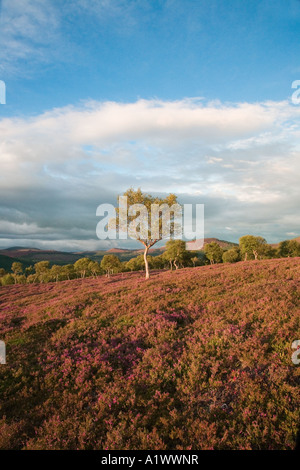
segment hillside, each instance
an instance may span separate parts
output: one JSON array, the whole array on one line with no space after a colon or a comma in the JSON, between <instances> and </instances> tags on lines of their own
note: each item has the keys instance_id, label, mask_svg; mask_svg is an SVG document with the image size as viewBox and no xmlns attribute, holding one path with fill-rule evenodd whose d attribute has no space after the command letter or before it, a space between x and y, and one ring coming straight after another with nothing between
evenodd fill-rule
<instances>
[{"instance_id":1,"label":"hillside","mask_svg":"<svg viewBox=\"0 0 300 470\"><path fill-rule=\"evenodd\" d=\"M16 258L23 263L27 265L32 265L40 261L48 261L52 264L58 264L62 265L76 262L76 261L83 256L78 254L73 253L63 252L52 250L43 250L32 248L15 247L1 250L0 251L0 255L4 255L8 257ZM0 267L3 267L0 263ZM0 261L1 264L1 258Z\"/></svg>"},{"instance_id":2,"label":"hillside","mask_svg":"<svg viewBox=\"0 0 300 470\"><path fill-rule=\"evenodd\" d=\"M31 263L19 258L14 258L10 256L5 256L7 255L0 254L0 268L4 268L6 271L10 271L11 269L12 264L15 262L20 262L22 263L24 267L29 267Z\"/></svg>"},{"instance_id":3,"label":"hillside","mask_svg":"<svg viewBox=\"0 0 300 470\"><path fill-rule=\"evenodd\" d=\"M79 258L87 257L93 260L100 262L105 254L114 254L118 256L121 261L127 261L143 253L143 247L135 249L112 248L105 250L74 252L67 252L52 250L46 250L34 248L22 247L12 247L6 249L0 250L0 267L6 267L2 263L1 255L7 257L16 258L17 260L22 262L27 266L31 265L40 261L48 261L52 264L62 265L75 263ZM222 248L227 249L237 245L231 242L215 239L217 238L205 239L205 244L215 240ZM153 256L158 256L164 251L165 247L154 247L149 250L149 254Z\"/></svg>"},{"instance_id":4,"label":"hillside","mask_svg":"<svg viewBox=\"0 0 300 470\"><path fill-rule=\"evenodd\" d=\"M148 282L138 273L48 284L0 287L1 315L0 336L7 344L7 366L0 366L1 407L0 412L0 448L49 449L256 449L294 449L296 432L300 422L299 401L299 368L291 362L291 343L300 336L299 296L300 257L185 269L174 272L156 272Z\"/></svg>"},{"instance_id":5,"label":"hillside","mask_svg":"<svg viewBox=\"0 0 300 470\"><path fill-rule=\"evenodd\" d=\"M215 238L205 238L203 242L203 248L208 244L213 242L218 244L222 249L227 250L239 246L237 243L225 241L226 240L222 240ZM193 245L197 246L197 241L199 240L193 240L195 241L188 242L188 249L192 250L193 249ZM199 251L196 247L195 250L195 251Z\"/></svg>"}]
</instances>

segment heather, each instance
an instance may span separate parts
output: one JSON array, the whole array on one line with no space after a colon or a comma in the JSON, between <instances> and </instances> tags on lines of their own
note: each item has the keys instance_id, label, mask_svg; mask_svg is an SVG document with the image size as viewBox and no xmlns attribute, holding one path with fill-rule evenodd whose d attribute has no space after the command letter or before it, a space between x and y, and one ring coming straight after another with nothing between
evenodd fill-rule
<instances>
[{"instance_id":1,"label":"heather","mask_svg":"<svg viewBox=\"0 0 300 470\"><path fill-rule=\"evenodd\" d=\"M7 343L7 365L0 365L0 448L5 449L213 449L293 449L300 421L299 404L299 367L291 362L292 341L300 338L299 291L300 258L283 258L187 268L170 272L154 271L147 282L140 272L40 284L13 285L0 288L1 315L0 338Z\"/></svg>"}]
</instances>

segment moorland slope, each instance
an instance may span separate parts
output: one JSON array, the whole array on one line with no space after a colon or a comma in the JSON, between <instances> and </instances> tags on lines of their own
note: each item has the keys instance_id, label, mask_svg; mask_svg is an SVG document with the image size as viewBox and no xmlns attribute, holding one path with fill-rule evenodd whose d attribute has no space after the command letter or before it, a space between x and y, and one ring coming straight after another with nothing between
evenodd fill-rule
<instances>
[{"instance_id":1,"label":"moorland slope","mask_svg":"<svg viewBox=\"0 0 300 470\"><path fill-rule=\"evenodd\" d=\"M293 449L300 420L299 399L300 369L291 360L291 343L300 337L299 293L300 281L300 258L242 262L232 265L217 265L167 272L154 272L150 281L145 281L142 273L137 273L45 284L0 287L0 339L7 343L7 365L0 365L0 448L7 449Z\"/></svg>"}]
</instances>

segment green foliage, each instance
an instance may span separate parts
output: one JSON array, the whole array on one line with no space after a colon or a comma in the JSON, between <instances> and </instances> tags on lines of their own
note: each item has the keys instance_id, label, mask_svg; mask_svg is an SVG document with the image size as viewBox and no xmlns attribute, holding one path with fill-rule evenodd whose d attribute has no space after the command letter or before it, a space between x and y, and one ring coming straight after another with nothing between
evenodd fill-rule
<instances>
[{"instance_id":1,"label":"green foliage","mask_svg":"<svg viewBox=\"0 0 300 470\"><path fill-rule=\"evenodd\" d=\"M10 274L6 274L2 277L1 278L1 282L2 286L4 286L11 285L15 283L14 277Z\"/></svg>"},{"instance_id":2,"label":"green foliage","mask_svg":"<svg viewBox=\"0 0 300 470\"><path fill-rule=\"evenodd\" d=\"M149 228L146 234L142 234L137 240L147 246L151 246L161 239L162 223L162 218L161 214L158 215L158 219L159 233L158 239L151 238L151 224L153 221L151 217L151 207L154 203L160 205L165 204L170 207L177 202L177 198L174 194L170 194L165 198L154 197L149 194L143 193L139 187L137 190L130 188L122 195L127 197L127 201L128 209L135 204L140 204L144 206L147 210L147 217L144 217L143 214L140 214L140 220L142 225L145 221L145 225ZM127 209L127 229L130 233L130 228L137 218L137 215L130 215ZM119 213L119 207L116 210L117 213L116 226L120 231L123 228L120 226ZM170 234L172 234L174 227L170 223ZM141 225L137 225L137 234L141 228Z\"/></svg>"},{"instance_id":3,"label":"green foliage","mask_svg":"<svg viewBox=\"0 0 300 470\"><path fill-rule=\"evenodd\" d=\"M250 259L257 259L264 254L265 247L266 243L266 241L263 237L257 236L248 235L241 237L239 240L239 244L241 253L245 260Z\"/></svg>"},{"instance_id":4,"label":"green foliage","mask_svg":"<svg viewBox=\"0 0 300 470\"><path fill-rule=\"evenodd\" d=\"M21 279L20 276L23 272L23 267L22 263L18 262L13 262L12 264L11 271L12 271L15 282L15 284L17 283L21 283ZM26 281L26 278L25 279Z\"/></svg>"},{"instance_id":5,"label":"green foliage","mask_svg":"<svg viewBox=\"0 0 300 470\"><path fill-rule=\"evenodd\" d=\"M11 269L11 270L15 275L22 274L23 272L23 267L22 263L18 262L13 262Z\"/></svg>"},{"instance_id":6,"label":"green foliage","mask_svg":"<svg viewBox=\"0 0 300 470\"><path fill-rule=\"evenodd\" d=\"M36 274L40 274L45 273L50 269L50 262L48 261L41 261L39 262L34 264L34 267Z\"/></svg>"},{"instance_id":7,"label":"green foliage","mask_svg":"<svg viewBox=\"0 0 300 470\"><path fill-rule=\"evenodd\" d=\"M164 259L170 263L171 269L173 265L177 269L180 267L187 266L192 258L191 252L187 251L185 247L185 242L181 240L169 240L166 244L166 249L163 255Z\"/></svg>"},{"instance_id":8,"label":"green foliage","mask_svg":"<svg viewBox=\"0 0 300 470\"><path fill-rule=\"evenodd\" d=\"M122 267L121 263L119 259L116 255L105 255L102 260L101 263L101 268L109 275L113 273L115 273L120 272Z\"/></svg>"},{"instance_id":9,"label":"green foliage","mask_svg":"<svg viewBox=\"0 0 300 470\"><path fill-rule=\"evenodd\" d=\"M224 252L222 256L222 259L224 263L235 263L241 260L240 251L238 248L233 248Z\"/></svg>"},{"instance_id":10,"label":"green foliage","mask_svg":"<svg viewBox=\"0 0 300 470\"><path fill-rule=\"evenodd\" d=\"M81 278L85 278L87 273L88 273L89 267L89 265L91 261L90 259L85 257L78 260L74 263L74 268L76 272L77 273L79 274Z\"/></svg>"},{"instance_id":11,"label":"green foliage","mask_svg":"<svg viewBox=\"0 0 300 470\"><path fill-rule=\"evenodd\" d=\"M166 228L163 227L163 219L162 214L160 211L155 218L152 213L152 205L157 203L160 207L163 204L170 208L177 203L177 198L174 194L170 194L165 198L154 197L149 194L143 193L139 187L137 190L130 188L124 194L127 198L127 211L126 215L127 219L127 225L125 228L131 237L136 236L136 239L144 245L144 260L146 279L150 278L149 269L149 265L147 257L149 250L152 246L163 238L163 232ZM135 204L141 204L146 210L146 215L141 212L138 216L129 214L129 207ZM118 207L116 220L110 221L109 226L115 225L118 230L124 229L120 223L120 211ZM170 236L174 235L174 214L170 214L170 218L168 226ZM158 233L154 236L152 232L154 223L156 223L158 228Z\"/></svg>"},{"instance_id":12,"label":"green foliage","mask_svg":"<svg viewBox=\"0 0 300 470\"><path fill-rule=\"evenodd\" d=\"M204 266L209 263L234 263L243 259L269 259L279 257L300 257L300 244L295 240L287 240L280 243L277 249L267 244L264 238L247 235L240 238L240 247L229 248L224 251L215 241L205 245L204 251L186 251L184 242L180 240L169 240L166 245L166 249L163 253L158 249L153 252L162 254L154 256L147 254L147 264L152 269L164 269L170 267ZM91 276L96 277L105 273L116 272L140 271L145 268L144 255L140 254L134 258L126 259L138 251L129 251L120 254L122 261L115 255L103 255L102 259L106 257L113 257L112 267L104 269L98 261L87 258L81 258L73 264L50 266L50 261L42 261L35 263L34 267L25 263L25 270L23 275L23 264L15 258L10 259L9 267L13 271L2 281L3 277L7 274L5 268L0 268L0 281L2 285L9 285L13 283L39 283L55 282L74 279L78 277L83 278Z\"/></svg>"},{"instance_id":13,"label":"green foliage","mask_svg":"<svg viewBox=\"0 0 300 470\"><path fill-rule=\"evenodd\" d=\"M27 277L27 283L30 284L36 283L39 282L39 279L37 275L35 274L29 274Z\"/></svg>"},{"instance_id":14,"label":"green foliage","mask_svg":"<svg viewBox=\"0 0 300 470\"><path fill-rule=\"evenodd\" d=\"M221 263L222 261L223 251L219 244L215 242L207 243L204 247L204 252L206 256L209 260L211 264L217 263Z\"/></svg>"},{"instance_id":15,"label":"green foliage","mask_svg":"<svg viewBox=\"0 0 300 470\"><path fill-rule=\"evenodd\" d=\"M6 273L5 269L4 268L0 268L0 278L4 276Z\"/></svg>"},{"instance_id":16,"label":"green foliage","mask_svg":"<svg viewBox=\"0 0 300 470\"><path fill-rule=\"evenodd\" d=\"M90 261L90 263L88 265L88 271L93 275L91 276L96 277L102 273L102 269L100 265L97 261Z\"/></svg>"},{"instance_id":17,"label":"green foliage","mask_svg":"<svg viewBox=\"0 0 300 470\"><path fill-rule=\"evenodd\" d=\"M58 265L53 265L51 268L49 275L50 279L56 281L57 283L59 279L62 272L62 267Z\"/></svg>"},{"instance_id":18,"label":"green foliage","mask_svg":"<svg viewBox=\"0 0 300 470\"><path fill-rule=\"evenodd\" d=\"M133 271L138 271L139 269L139 263L136 257L132 258L128 261L127 261L125 265L127 270L132 272Z\"/></svg>"},{"instance_id":19,"label":"green foliage","mask_svg":"<svg viewBox=\"0 0 300 470\"><path fill-rule=\"evenodd\" d=\"M61 269L61 273L63 277L63 278L69 280L74 278L76 274L75 269L73 264L68 264L64 266L63 265Z\"/></svg>"},{"instance_id":20,"label":"green foliage","mask_svg":"<svg viewBox=\"0 0 300 470\"><path fill-rule=\"evenodd\" d=\"M152 259L152 265L153 269L162 269L164 268L166 263L163 255L159 255L157 256L153 256Z\"/></svg>"},{"instance_id":21,"label":"green foliage","mask_svg":"<svg viewBox=\"0 0 300 470\"><path fill-rule=\"evenodd\" d=\"M50 262L48 261L41 261L39 262L34 264L35 274L36 272L36 277L39 281L40 282L45 282L49 281Z\"/></svg>"},{"instance_id":22,"label":"green foliage","mask_svg":"<svg viewBox=\"0 0 300 470\"><path fill-rule=\"evenodd\" d=\"M25 275L23 274L19 275L15 275L13 276L15 280L15 284L25 284L27 283L27 279Z\"/></svg>"},{"instance_id":23,"label":"green foliage","mask_svg":"<svg viewBox=\"0 0 300 470\"><path fill-rule=\"evenodd\" d=\"M275 248L274 248L270 245L266 243L267 244L262 244L259 249L259 258L262 259L269 259L276 258L277 252Z\"/></svg>"},{"instance_id":24,"label":"green foliage","mask_svg":"<svg viewBox=\"0 0 300 470\"><path fill-rule=\"evenodd\" d=\"M34 271L34 267L31 265L27 267L25 267L25 274L28 275L32 274Z\"/></svg>"},{"instance_id":25,"label":"green foliage","mask_svg":"<svg viewBox=\"0 0 300 470\"><path fill-rule=\"evenodd\" d=\"M299 243L295 240L287 240L281 242L277 250L277 255L280 257L296 257L300 256L300 243Z\"/></svg>"}]
</instances>

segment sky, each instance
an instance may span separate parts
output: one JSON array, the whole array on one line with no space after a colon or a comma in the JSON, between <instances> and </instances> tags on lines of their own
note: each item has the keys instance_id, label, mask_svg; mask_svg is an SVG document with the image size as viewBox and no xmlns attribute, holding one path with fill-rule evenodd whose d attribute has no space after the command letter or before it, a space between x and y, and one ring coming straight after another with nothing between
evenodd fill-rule
<instances>
[{"instance_id":1,"label":"sky","mask_svg":"<svg viewBox=\"0 0 300 470\"><path fill-rule=\"evenodd\" d=\"M240 236L248 234L264 236L270 244L299 236L300 104L293 99L293 82L300 79L300 0L290 0L107 0L0 0L0 79L6 86L6 104L0 104L0 247L25 246L73 251L93 250L117 246L130 247L132 242L98 240L96 234L96 208L103 203L117 204L117 196L130 187L155 195L177 194L179 203L205 204L205 236L238 242Z\"/></svg>"}]
</instances>

